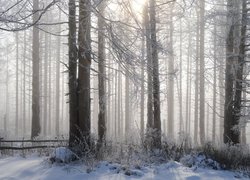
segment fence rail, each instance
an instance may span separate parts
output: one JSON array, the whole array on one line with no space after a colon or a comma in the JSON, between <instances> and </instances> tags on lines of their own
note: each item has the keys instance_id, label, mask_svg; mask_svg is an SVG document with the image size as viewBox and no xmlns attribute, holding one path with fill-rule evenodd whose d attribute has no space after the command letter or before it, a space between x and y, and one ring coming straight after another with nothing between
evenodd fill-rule
<instances>
[{"instance_id":1,"label":"fence rail","mask_svg":"<svg viewBox=\"0 0 250 180\"><path fill-rule=\"evenodd\" d=\"M64 139L62 140L57 139L53 140L4 140L0 138L0 150L22 150L39 149L54 148L60 146L67 146L68 142L69 141ZM30 143L32 144L29 144Z\"/></svg>"},{"instance_id":2,"label":"fence rail","mask_svg":"<svg viewBox=\"0 0 250 180\"><path fill-rule=\"evenodd\" d=\"M45 142L43 143L50 142L68 142L68 140L1 140L0 138L0 142L12 143L10 142L14 143L15 142L33 142L36 143L34 142L40 143Z\"/></svg>"}]
</instances>

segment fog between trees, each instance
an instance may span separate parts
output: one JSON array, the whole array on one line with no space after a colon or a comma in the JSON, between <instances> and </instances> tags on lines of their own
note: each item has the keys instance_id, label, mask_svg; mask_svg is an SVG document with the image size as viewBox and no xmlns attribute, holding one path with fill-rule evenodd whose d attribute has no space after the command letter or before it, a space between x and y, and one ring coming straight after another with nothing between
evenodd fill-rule
<instances>
[{"instance_id":1,"label":"fog between trees","mask_svg":"<svg viewBox=\"0 0 250 180\"><path fill-rule=\"evenodd\" d=\"M210 140L215 144L232 142L234 144L240 143L244 144L248 143L249 95L248 84L249 64L248 55L249 49L248 30L249 22L249 0L213 0L209 1L199 0L118 0L78 0L1 0L0 5L0 74L0 103L0 136L9 139L35 138L44 139L65 138L69 140L71 148L81 141L90 146L93 136L100 148L106 140L117 142L133 141L137 143L143 142L157 148L161 146L162 139L166 138L177 142L184 138L192 145L199 146Z\"/></svg>"}]
</instances>

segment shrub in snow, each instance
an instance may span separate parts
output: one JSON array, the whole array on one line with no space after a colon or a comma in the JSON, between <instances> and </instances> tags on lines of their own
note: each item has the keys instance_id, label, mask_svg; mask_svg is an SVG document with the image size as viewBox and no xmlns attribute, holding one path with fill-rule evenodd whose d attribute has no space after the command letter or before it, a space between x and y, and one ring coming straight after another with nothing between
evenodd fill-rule
<instances>
[{"instance_id":1,"label":"shrub in snow","mask_svg":"<svg viewBox=\"0 0 250 180\"><path fill-rule=\"evenodd\" d=\"M196 167L204 168L208 168L217 170L221 169L220 164L215 161L211 159L206 157L205 155L200 153L201 154L195 154L187 155L181 158L180 161L182 164L189 167L193 167L198 168Z\"/></svg>"},{"instance_id":2,"label":"shrub in snow","mask_svg":"<svg viewBox=\"0 0 250 180\"><path fill-rule=\"evenodd\" d=\"M180 136L178 140L178 143L174 142L176 141L165 136L163 136L162 146L162 150L163 150L165 155L167 159L176 160L174 161L179 161L181 157L182 157L186 154L190 153L191 149L191 142L190 138L188 134L180 133Z\"/></svg>"},{"instance_id":3,"label":"shrub in snow","mask_svg":"<svg viewBox=\"0 0 250 180\"><path fill-rule=\"evenodd\" d=\"M50 160L53 164L53 162L62 163L68 163L76 159L77 158L75 154L69 149L65 147L59 147L57 148L56 148L52 154L51 158L50 156Z\"/></svg>"},{"instance_id":4,"label":"shrub in snow","mask_svg":"<svg viewBox=\"0 0 250 180\"><path fill-rule=\"evenodd\" d=\"M250 150L248 146L244 145L234 145L226 144L218 146L214 146L211 144L206 144L203 149L203 151L207 157L208 157L216 161L221 164L221 166L225 169L238 169L243 167L246 168L250 168Z\"/></svg>"}]
</instances>

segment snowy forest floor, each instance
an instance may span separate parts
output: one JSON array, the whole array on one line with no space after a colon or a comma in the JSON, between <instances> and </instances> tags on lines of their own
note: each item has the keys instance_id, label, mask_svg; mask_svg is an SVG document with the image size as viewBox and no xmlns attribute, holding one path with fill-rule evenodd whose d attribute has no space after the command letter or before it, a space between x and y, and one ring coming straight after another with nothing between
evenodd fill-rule
<instances>
[{"instance_id":1,"label":"snowy forest floor","mask_svg":"<svg viewBox=\"0 0 250 180\"><path fill-rule=\"evenodd\" d=\"M203 167L199 167L195 166L190 168L185 166L178 162L170 161L166 163L157 164L150 164L138 167L132 167L129 169L127 169L122 165L105 161L100 162L96 162L91 171L88 171L89 167L80 162L76 162L67 164L61 163L51 163L48 157L35 155L30 155L24 158L19 155L3 157L5 156L0 157L0 179L7 180L31 180L76 180L80 179L89 180L116 180L139 179L148 180L152 179L161 180L184 180L182 179L191 180L219 180L226 179L224 180L239 179L250 179L245 177L240 173L230 171L218 170L214 170L210 168Z\"/></svg>"}]
</instances>

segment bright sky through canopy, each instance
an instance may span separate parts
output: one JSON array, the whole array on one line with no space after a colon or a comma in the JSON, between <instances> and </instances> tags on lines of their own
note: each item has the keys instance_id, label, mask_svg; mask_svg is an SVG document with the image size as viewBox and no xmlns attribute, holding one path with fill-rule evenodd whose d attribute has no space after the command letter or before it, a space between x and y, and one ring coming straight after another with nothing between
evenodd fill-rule
<instances>
[{"instance_id":1,"label":"bright sky through canopy","mask_svg":"<svg viewBox=\"0 0 250 180\"><path fill-rule=\"evenodd\" d=\"M131 0L131 5L133 9L133 10L139 17L140 19L142 17L143 11L144 6L147 1L148 0Z\"/></svg>"},{"instance_id":2,"label":"bright sky through canopy","mask_svg":"<svg viewBox=\"0 0 250 180\"><path fill-rule=\"evenodd\" d=\"M132 6L134 9L136 11L140 13L142 13L144 4L145 4L147 0L131 0L132 4Z\"/></svg>"}]
</instances>

